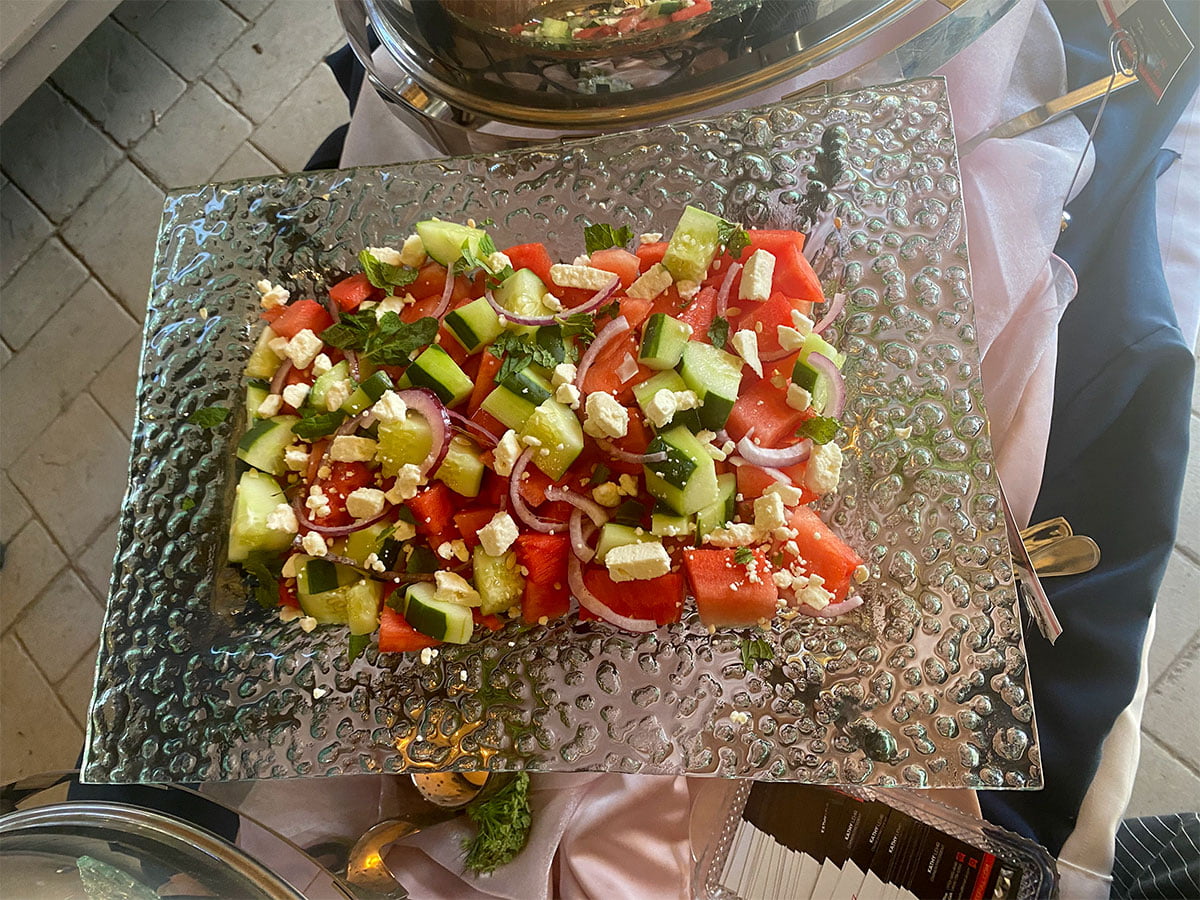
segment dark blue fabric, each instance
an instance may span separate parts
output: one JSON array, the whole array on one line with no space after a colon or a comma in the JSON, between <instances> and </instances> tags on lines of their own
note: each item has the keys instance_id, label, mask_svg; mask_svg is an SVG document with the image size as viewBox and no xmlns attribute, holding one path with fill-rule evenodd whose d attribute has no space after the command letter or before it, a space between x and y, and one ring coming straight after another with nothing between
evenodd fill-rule
<instances>
[{"instance_id":1,"label":"dark blue fabric","mask_svg":"<svg viewBox=\"0 0 1200 900\"><path fill-rule=\"evenodd\" d=\"M329 67L347 100L351 117L353 116L365 76L365 70L348 43L325 58L324 62ZM349 126L346 124L338 127L326 137L305 165L304 170L309 171L334 168L339 166Z\"/></svg>"},{"instance_id":2,"label":"dark blue fabric","mask_svg":"<svg viewBox=\"0 0 1200 900\"><path fill-rule=\"evenodd\" d=\"M1194 360L1178 328L1162 272L1155 221L1155 180L1178 156L1160 146L1195 89L1200 71L1195 53L1159 107L1139 85L1112 97L1096 135L1096 168L1090 183L1069 208L1073 220L1056 249L1078 274L1079 291L1060 324L1054 407L1042 490L1032 517L1035 522L1063 514L1078 532L1095 537L1103 553L1099 568L1085 575L1047 580L1045 587L1065 631L1054 647L1027 626L1027 646L1046 788L1039 793L981 793L985 818L1035 839L1056 855L1073 829L1082 799L1095 773L1102 742L1136 690L1142 641L1174 539L1188 447L1188 420ZM1108 30L1093 3L1050 3L1068 50L1069 81L1074 88L1108 73ZM1186 8L1195 39L1195 7Z\"/></svg>"}]
</instances>

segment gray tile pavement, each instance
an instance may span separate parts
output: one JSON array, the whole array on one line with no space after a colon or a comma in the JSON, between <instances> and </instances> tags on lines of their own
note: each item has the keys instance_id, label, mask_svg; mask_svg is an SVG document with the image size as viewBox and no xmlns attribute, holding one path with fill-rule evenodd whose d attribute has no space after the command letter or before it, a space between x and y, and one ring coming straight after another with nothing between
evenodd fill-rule
<instances>
[{"instance_id":1,"label":"gray tile pavement","mask_svg":"<svg viewBox=\"0 0 1200 900\"><path fill-rule=\"evenodd\" d=\"M125 160L102 182L88 199L69 219L62 230L63 238L139 322L143 318L148 295L158 229L161 219L164 192L130 161Z\"/></svg>"},{"instance_id":2,"label":"gray tile pavement","mask_svg":"<svg viewBox=\"0 0 1200 900\"><path fill-rule=\"evenodd\" d=\"M1141 746L1141 757L1130 803L1126 815L1132 817L1168 813L1200 810L1200 779L1177 759L1152 736L1144 735Z\"/></svg>"},{"instance_id":3,"label":"gray tile pavement","mask_svg":"<svg viewBox=\"0 0 1200 900\"><path fill-rule=\"evenodd\" d=\"M213 180L219 182L266 176L278 173L282 170L252 144L248 142L241 145L222 165L213 175Z\"/></svg>"},{"instance_id":4,"label":"gray tile pavement","mask_svg":"<svg viewBox=\"0 0 1200 900\"><path fill-rule=\"evenodd\" d=\"M3 686L4 701L0 706L0 735L3 742L3 751L0 755L0 780L6 781L30 774L73 767L83 740L83 730L47 682L15 634L9 633L0 642L0 682Z\"/></svg>"},{"instance_id":5,"label":"gray tile pavement","mask_svg":"<svg viewBox=\"0 0 1200 900\"><path fill-rule=\"evenodd\" d=\"M127 436L131 436L136 403L136 390L142 342L139 336L132 339L118 355L104 367L91 383L90 388L91 393Z\"/></svg>"},{"instance_id":6,"label":"gray tile pavement","mask_svg":"<svg viewBox=\"0 0 1200 900\"><path fill-rule=\"evenodd\" d=\"M1164 674L1179 654L1200 635L1200 565L1177 549L1172 555L1158 596L1156 631L1151 648L1148 672L1152 685Z\"/></svg>"},{"instance_id":7,"label":"gray tile pavement","mask_svg":"<svg viewBox=\"0 0 1200 900\"><path fill-rule=\"evenodd\" d=\"M184 91L186 83L132 34L110 16L97 27L54 73L52 81L122 146L129 146L144 134Z\"/></svg>"},{"instance_id":8,"label":"gray tile pavement","mask_svg":"<svg viewBox=\"0 0 1200 900\"><path fill-rule=\"evenodd\" d=\"M1153 735L1192 771L1200 772L1200 706L1197 702L1196 686L1200 679L1200 644L1193 644L1176 659L1168 670L1150 690L1144 713L1143 729Z\"/></svg>"},{"instance_id":9,"label":"gray tile pavement","mask_svg":"<svg viewBox=\"0 0 1200 900\"><path fill-rule=\"evenodd\" d=\"M0 543L8 544L13 538L29 520L32 514L28 504L16 489L5 472L0 478Z\"/></svg>"},{"instance_id":10,"label":"gray tile pavement","mask_svg":"<svg viewBox=\"0 0 1200 900\"><path fill-rule=\"evenodd\" d=\"M4 284L2 289L8 300L0 306L0 335L13 350L20 350L33 336L58 310L71 294L88 279L88 272L82 263L56 237L45 242Z\"/></svg>"},{"instance_id":11,"label":"gray tile pavement","mask_svg":"<svg viewBox=\"0 0 1200 900\"><path fill-rule=\"evenodd\" d=\"M248 25L243 18L219 0L149 0L123 3L113 15L179 75L190 81L200 78L222 52L229 47ZM188 40L181 40L180 35L187 35Z\"/></svg>"},{"instance_id":12,"label":"gray tile pavement","mask_svg":"<svg viewBox=\"0 0 1200 900\"><path fill-rule=\"evenodd\" d=\"M30 519L5 547L5 564L0 573L0 594L4 599L0 606L0 632L8 629L42 590L58 573L66 563L66 557L40 521Z\"/></svg>"},{"instance_id":13,"label":"gray tile pavement","mask_svg":"<svg viewBox=\"0 0 1200 900\"><path fill-rule=\"evenodd\" d=\"M113 568L118 522L115 517L78 557L77 568L87 584L91 587L98 597L104 598L108 595Z\"/></svg>"},{"instance_id":14,"label":"gray tile pavement","mask_svg":"<svg viewBox=\"0 0 1200 900\"><path fill-rule=\"evenodd\" d=\"M171 188L205 183L220 166L250 135L252 125L245 117L203 82L195 82L153 131L135 148L134 155L159 182Z\"/></svg>"},{"instance_id":15,"label":"gray tile pavement","mask_svg":"<svg viewBox=\"0 0 1200 900\"><path fill-rule=\"evenodd\" d=\"M6 280L53 232L53 226L29 199L14 185L6 179L0 190L0 281Z\"/></svg>"},{"instance_id":16,"label":"gray tile pavement","mask_svg":"<svg viewBox=\"0 0 1200 900\"><path fill-rule=\"evenodd\" d=\"M68 569L61 572L25 611L15 628L16 634L31 655L38 667L51 683L56 683L66 676L86 651L95 644L100 630L103 610L99 602L74 571Z\"/></svg>"},{"instance_id":17,"label":"gray tile pavement","mask_svg":"<svg viewBox=\"0 0 1200 900\"><path fill-rule=\"evenodd\" d=\"M13 182L53 221L58 222L68 216L120 161L122 151L86 119L82 112L47 83L38 88L25 103L6 120L0 130L0 144L4 149L0 165Z\"/></svg>"},{"instance_id":18,"label":"gray tile pavement","mask_svg":"<svg viewBox=\"0 0 1200 900\"><path fill-rule=\"evenodd\" d=\"M349 113L346 99L328 67L319 66L310 72L288 97L258 126L253 135L254 144L284 171L294 171L302 169L316 148L312 135L326 135L349 120Z\"/></svg>"}]
</instances>

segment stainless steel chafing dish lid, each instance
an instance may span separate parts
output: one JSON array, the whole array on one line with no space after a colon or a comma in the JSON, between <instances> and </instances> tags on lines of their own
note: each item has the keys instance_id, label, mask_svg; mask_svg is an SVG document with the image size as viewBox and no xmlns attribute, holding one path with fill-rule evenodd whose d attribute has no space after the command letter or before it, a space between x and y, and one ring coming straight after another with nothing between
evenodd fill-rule
<instances>
[{"instance_id":1,"label":"stainless steel chafing dish lid","mask_svg":"<svg viewBox=\"0 0 1200 900\"><path fill-rule=\"evenodd\" d=\"M710 109L780 83L838 54L921 4L923 0L699 0L703 11L688 18L652 15L663 4L695 4L695 0L441 0L337 0L352 45L381 90L413 112L471 129L475 117L524 127L562 131L614 131ZM367 37L368 27L403 75L387 83L374 74Z\"/></svg>"}]
</instances>

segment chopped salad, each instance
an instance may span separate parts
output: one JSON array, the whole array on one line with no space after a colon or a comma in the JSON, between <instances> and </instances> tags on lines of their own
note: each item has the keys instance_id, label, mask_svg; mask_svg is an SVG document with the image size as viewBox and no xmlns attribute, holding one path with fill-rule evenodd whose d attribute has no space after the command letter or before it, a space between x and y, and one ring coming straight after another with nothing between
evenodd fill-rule
<instances>
[{"instance_id":1,"label":"chopped salad","mask_svg":"<svg viewBox=\"0 0 1200 900\"><path fill-rule=\"evenodd\" d=\"M843 355L820 335L840 311L841 295L828 302L802 251L805 236L795 231L751 230L688 206L670 237L598 224L585 228L586 254L558 263L540 242L497 249L485 226L429 219L397 247L370 247L358 255L362 271L334 284L323 298L298 297L265 279L257 284L266 324L246 364L246 429L236 452L244 465L236 490L228 556L254 578L259 598L304 628L348 625L352 657L377 637L379 651L432 653L438 642L467 643L477 628L499 629L507 616L533 625L571 614L642 633L679 621L689 601L707 627L768 626L776 616L836 616L862 603L853 590L868 574L859 556L806 505L837 488L843 457L835 438L844 401ZM821 321L812 321L813 304L827 304Z\"/></svg>"}]
</instances>

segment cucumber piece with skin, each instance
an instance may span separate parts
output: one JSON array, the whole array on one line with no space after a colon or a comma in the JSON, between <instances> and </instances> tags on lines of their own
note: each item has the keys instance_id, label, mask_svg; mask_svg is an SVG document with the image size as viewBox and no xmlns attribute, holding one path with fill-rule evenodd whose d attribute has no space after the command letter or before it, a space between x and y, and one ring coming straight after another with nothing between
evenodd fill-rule
<instances>
[{"instance_id":1,"label":"cucumber piece with skin","mask_svg":"<svg viewBox=\"0 0 1200 900\"><path fill-rule=\"evenodd\" d=\"M480 242L488 235L483 230L434 218L416 224L415 229L421 240L427 255L434 260L448 267L461 258L463 243L468 243L472 255L478 258Z\"/></svg>"},{"instance_id":2,"label":"cucumber piece with skin","mask_svg":"<svg viewBox=\"0 0 1200 900\"><path fill-rule=\"evenodd\" d=\"M609 522L602 526L597 543L594 560L598 564L603 564L608 552L616 547L645 542L653 542L659 540L656 536L640 528Z\"/></svg>"},{"instance_id":3,"label":"cucumber piece with skin","mask_svg":"<svg viewBox=\"0 0 1200 900\"><path fill-rule=\"evenodd\" d=\"M531 317L551 315L553 311L545 305L542 299L548 290L543 281L531 270L523 268L517 270L494 289L493 296L503 308L519 316ZM517 326L510 324L509 328L519 333L528 333L534 331L535 326Z\"/></svg>"},{"instance_id":4,"label":"cucumber piece with skin","mask_svg":"<svg viewBox=\"0 0 1200 900\"><path fill-rule=\"evenodd\" d=\"M267 474L253 470L248 470L241 475L235 491L234 507L230 522L228 556L229 562L243 562L254 552L280 552L291 545L293 538L291 533L267 528L267 518L279 505L287 502L282 490L274 478Z\"/></svg>"},{"instance_id":5,"label":"cucumber piece with skin","mask_svg":"<svg viewBox=\"0 0 1200 900\"><path fill-rule=\"evenodd\" d=\"M413 386L425 387L435 392L446 406L452 407L467 399L472 391L474 384L443 348L436 344L431 344L405 369L405 375Z\"/></svg>"},{"instance_id":6,"label":"cucumber piece with skin","mask_svg":"<svg viewBox=\"0 0 1200 900\"><path fill-rule=\"evenodd\" d=\"M537 373L531 365L509 375L500 385L507 390L535 406L539 405L553 395L553 390L549 381Z\"/></svg>"},{"instance_id":7,"label":"cucumber piece with skin","mask_svg":"<svg viewBox=\"0 0 1200 900\"><path fill-rule=\"evenodd\" d=\"M469 642L473 632L474 624L471 608L434 600L435 586L428 582L420 582L408 586L405 592L403 614L408 624L423 634L448 643L464 644Z\"/></svg>"},{"instance_id":8,"label":"cucumber piece with skin","mask_svg":"<svg viewBox=\"0 0 1200 900\"><path fill-rule=\"evenodd\" d=\"M373 404L382 396L385 391L393 389L393 382L385 371L377 371L362 381L351 395L339 408L349 416L357 415Z\"/></svg>"},{"instance_id":9,"label":"cucumber piece with skin","mask_svg":"<svg viewBox=\"0 0 1200 900\"><path fill-rule=\"evenodd\" d=\"M829 379L811 365L807 360L798 358L793 368L792 381L800 387L808 391L812 399L812 407L818 414L822 414L832 394L832 387L829 383Z\"/></svg>"},{"instance_id":10,"label":"cucumber piece with skin","mask_svg":"<svg viewBox=\"0 0 1200 900\"><path fill-rule=\"evenodd\" d=\"M715 501L696 513L696 538L698 547L705 534L722 527L734 519L736 512L736 476L732 472L718 476L718 496Z\"/></svg>"},{"instance_id":11,"label":"cucumber piece with skin","mask_svg":"<svg viewBox=\"0 0 1200 900\"><path fill-rule=\"evenodd\" d=\"M720 245L719 228L723 220L719 217L695 207L688 206L684 210L668 244L662 263L676 281L688 281L698 283L703 281Z\"/></svg>"},{"instance_id":12,"label":"cucumber piece with skin","mask_svg":"<svg viewBox=\"0 0 1200 900\"><path fill-rule=\"evenodd\" d=\"M246 385L246 402L247 428L251 427L255 421L259 420L258 410L269 394L269 387L263 381L253 380Z\"/></svg>"},{"instance_id":13,"label":"cucumber piece with skin","mask_svg":"<svg viewBox=\"0 0 1200 900\"><path fill-rule=\"evenodd\" d=\"M652 512L650 533L659 537L686 537L693 534L694 528L691 516L679 516L670 511L657 511Z\"/></svg>"},{"instance_id":14,"label":"cucumber piece with skin","mask_svg":"<svg viewBox=\"0 0 1200 900\"><path fill-rule=\"evenodd\" d=\"M659 373L634 387L634 398L644 415L649 404L660 390L668 390L674 392L681 392L690 389L679 374L673 370L668 370ZM693 431L699 431L702 427L699 409L678 410L667 426L684 425Z\"/></svg>"},{"instance_id":15,"label":"cucumber piece with skin","mask_svg":"<svg viewBox=\"0 0 1200 900\"><path fill-rule=\"evenodd\" d=\"M647 455L663 451L667 453L666 459L655 463L647 463L643 467L647 491L676 513L685 516L697 512L715 501L719 493L714 461L691 431L681 424L659 433L647 448Z\"/></svg>"},{"instance_id":16,"label":"cucumber piece with skin","mask_svg":"<svg viewBox=\"0 0 1200 900\"><path fill-rule=\"evenodd\" d=\"M299 421L299 417L283 415L257 421L243 434L238 446L237 457L257 469L278 476L284 475L287 471L284 461L284 451L293 441L292 427Z\"/></svg>"},{"instance_id":17,"label":"cucumber piece with skin","mask_svg":"<svg viewBox=\"0 0 1200 900\"><path fill-rule=\"evenodd\" d=\"M247 377L268 379L272 378L284 360L267 345L277 336L269 326L264 328L258 338L244 369L244 373Z\"/></svg>"},{"instance_id":18,"label":"cucumber piece with skin","mask_svg":"<svg viewBox=\"0 0 1200 900\"><path fill-rule=\"evenodd\" d=\"M529 417L520 432L521 443L528 443L526 439L531 438L537 441L532 457L534 464L553 480L559 480L566 470L582 451L584 445L582 428L579 420L571 409L551 398L542 402Z\"/></svg>"},{"instance_id":19,"label":"cucumber piece with skin","mask_svg":"<svg viewBox=\"0 0 1200 900\"><path fill-rule=\"evenodd\" d=\"M350 375L348 362L342 360L314 380L312 387L306 400L307 405L322 412L326 412L326 399L329 391L333 384L348 379Z\"/></svg>"},{"instance_id":20,"label":"cucumber piece with skin","mask_svg":"<svg viewBox=\"0 0 1200 900\"><path fill-rule=\"evenodd\" d=\"M390 478L395 476L401 467L406 464L419 465L428 457L432 447L432 432L429 424L425 417L414 411L409 410L403 421L382 423L378 426L376 458L380 461L384 477Z\"/></svg>"},{"instance_id":21,"label":"cucumber piece with skin","mask_svg":"<svg viewBox=\"0 0 1200 900\"><path fill-rule=\"evenodd\" d=\"M679 372L688 388L694 391L701 401L700 420L704 428L717 432L723 428L737 399L741 380L742 360L709 344L690 342L684 348Z\"/></svg>"},{"instance_id":22,"label":"cucumber piece with skin","mask_svg":"<svg viewBox=\"0 0 1200 900\"><path fill-rule=\"evenodd\" d=\"M447 314L444 321L447 328L459 343L470 353L474 353L497 338L504 330L498 315L486 299L481 297Z\"/></svg>"},{"instance_id":23,"label":"cucumber piece with skin","mask_svg":"<svg viewBox=\"0 0 1200 900\"><path fill-rule=\"evenodd\" d=\"M516 430L521 429L537 407L534 403L517 395L503 386L498 386L484 398L481 404L482 408L509 428Z\"/></svg>"},{"instance_id":24,"label":"cucumber piece with skin","mask_svg":"<svg viewBox=\"0 0 1200 900\"><path fill-rule=\"evenodd\" d=\"M831 345L821 335L811 332L806 335L798 356L798 361L806 360L811 353L816 352L821 354L832 361L840 371L843 367L847 357Z\"/></svg>"},{"instance_id":25,"label":"cucumber piece with skin","mask_svg":"<svg viewBox=\"0 0 1200 900\"><path fill-rule=\"evenodd\" d=\"M373 554L390 569L394 568L401 542L393 540L389 535L395 530L395 524L388 522L379 522L353 532L341 541L335 541L332 552L352 560L365 567L367 558Z\"/></svg>"},{"instance_id":26,"label":"cucumber piece with skin","mask_svg":"<svg viewBox=\"0 0 1200 900\"><path fill-rule=\"evenodd\" d=\"M481 453L475 444L469 439L460 435L452 438L443 461L436 471L435 477L443 482L452 490L465 497L475 497L479 494L485 465Z\"/></svg>"},{"instance_id":27,"label":"cucumber piece with skin","mask_svg":"<svg viewBox=\"0 0 1200 900\"><path fill-rule=\"evenodd\" d=\"M379 624L379 612L382 601L384 585L380 582L370 578L361 577L355 583L341 590L346 594L347 621L351 635L371 634L377 629Z\"/></svg>"},{"instance_id":28,"label":"cucumber piece with skin","mask_svg":"<svg viewBox=\"0 0 1200 900\"><path fill-rule=\"evenodd\" d=\"M644 327L638 361L650 368L658 370L669 370L678 365L684 349L692 334L692 328L686 323L662 313L653 313Z\"/></svg>"},{"instance_id":29,"label":"cucumber piece with skin","mask_svg":"<svg viewBox=\"0 0 1200 900\"><path fill-rule=\"evenodd\" d=\"M490 556L480 547L476 547L473 552L472 559L474 583L481 598L480 612L484 615L492 615L509 609L521 600L525 580L517 566L514 552L508 551L499 556Z\"/></svg>"}]
</instances>

